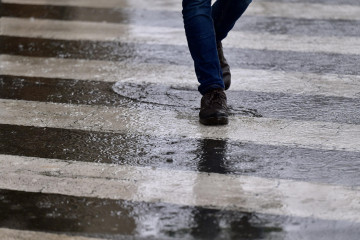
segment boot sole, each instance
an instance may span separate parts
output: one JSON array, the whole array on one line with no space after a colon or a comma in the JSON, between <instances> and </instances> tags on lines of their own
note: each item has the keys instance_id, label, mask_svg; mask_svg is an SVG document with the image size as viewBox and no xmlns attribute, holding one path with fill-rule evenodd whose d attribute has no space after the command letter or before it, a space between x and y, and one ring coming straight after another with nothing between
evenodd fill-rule
<instances>
[{"instance_id":1,"label":"boot sole","mask_svg":"<svg viewBox=\"0 0 360 240\"><path fill-rule=\"evenodd\" d=\"M227 125L229 121L228 122L228 117L210 117L212 118L200 119L200 123L202 123L204 125Z\"/></svg>"}]
</instances>

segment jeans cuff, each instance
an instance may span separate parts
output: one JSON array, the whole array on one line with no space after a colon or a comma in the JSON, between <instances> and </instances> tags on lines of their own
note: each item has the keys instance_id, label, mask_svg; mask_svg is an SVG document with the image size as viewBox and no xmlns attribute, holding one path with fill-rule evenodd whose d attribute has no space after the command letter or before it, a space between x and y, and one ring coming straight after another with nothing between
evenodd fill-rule
<instances>
[{"instance_id":1,"label":"jeans cuff","mask_svg":"<svg viewBox=\"0 0 360 240\"><path fill-rule=\"evenodd\" d=\"M220 89L225 89L224 83L223 82L219 83L216 83L203 87L201 84L198 89L201 94L203 95L210 91L210 90L217 89L222 88Z\"/></svg>"}]
</instances>

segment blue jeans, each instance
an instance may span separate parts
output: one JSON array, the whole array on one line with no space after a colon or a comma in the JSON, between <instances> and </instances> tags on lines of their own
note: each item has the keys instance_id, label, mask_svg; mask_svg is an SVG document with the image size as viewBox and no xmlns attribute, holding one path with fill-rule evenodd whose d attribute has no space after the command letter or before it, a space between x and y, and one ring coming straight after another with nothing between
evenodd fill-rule
<instances>
[{"instance_id":1,"label":"blue jeans","mask_svg":"<svg viewBox=\"0 0 360 240\"><path fill-rule=\"evenodd\" d=\"M195 72L200 85L198 89L201 94L204 94L212 89L220 88L224 88L224 84L222 78L222 73L218 57L216 42L220 42L224 39L251 2L253 0L217 0L211 7L211 0L182 0L183 9L182 12L183 16L185 31L190 52L193 59L194 60Z\"/></svg>"}]
</instances>

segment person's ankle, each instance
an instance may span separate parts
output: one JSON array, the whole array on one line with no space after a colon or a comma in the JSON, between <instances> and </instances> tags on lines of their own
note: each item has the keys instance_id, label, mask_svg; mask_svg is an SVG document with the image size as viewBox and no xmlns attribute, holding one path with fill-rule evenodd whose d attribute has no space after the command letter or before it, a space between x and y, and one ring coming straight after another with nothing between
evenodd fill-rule
<instances>
[{"instance_id":1,"label":"person's ankle","mask_svg":"<svg viewBox=\"0 0 360 240\"><path fill-rule=\"evenodd\" d=\"M230 67L225 57L224 56L222 44L221 42L217 42L217 48L219 60L222 72L222 76L225 87L225 90L229 89L230 85L231 85L231 76Z\"/></svg>"}]
</instances>

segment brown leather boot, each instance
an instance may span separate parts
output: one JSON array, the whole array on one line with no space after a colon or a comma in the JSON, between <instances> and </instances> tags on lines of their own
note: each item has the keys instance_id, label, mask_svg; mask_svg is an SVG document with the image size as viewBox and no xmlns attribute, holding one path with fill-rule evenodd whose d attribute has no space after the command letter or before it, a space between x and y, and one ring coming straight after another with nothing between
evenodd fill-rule
<instances>
[{"instance_id":1,"label":"brown leather boot","mask_svg":"<svg viewBox=\"0 0 360 240\"><path fill-rule=\"evenodd\" d=\"M225 86L225 90L229 89L231 82L231 78L230 67L227 61L224 56L222 44L223 43L219 42L217 44L218 58L219 56L220 65L222 70L223 80Z\"/></svg>"},{"instance_id":2,"label":"brown leather boot","mask_svg":"<svg viewBox=\"0 0 360 240\"><path fill-rule=\"evenodd\" d=\"M203 96L201 100L201 107L199 115L200 119L200 123L201 123L205 125L223 125L228 124L228 113L227 100L226 95L223 89L219 88L220 89L215 89L211 90L204 95Z\"/></svg>"}]
</instances>

